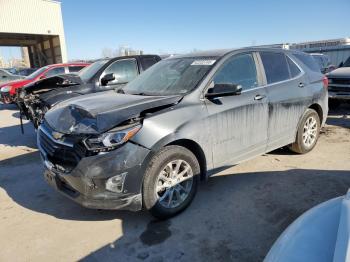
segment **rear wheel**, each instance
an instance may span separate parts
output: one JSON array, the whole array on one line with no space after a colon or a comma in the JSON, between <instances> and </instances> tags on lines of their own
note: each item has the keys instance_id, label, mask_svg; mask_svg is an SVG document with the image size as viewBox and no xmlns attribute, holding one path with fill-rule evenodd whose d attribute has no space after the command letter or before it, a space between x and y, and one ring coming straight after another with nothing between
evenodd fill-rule
<instances>
[{"instance_id":1,"label":"rear wheel","mask_svg":"<svg viewBox=\"0 0 350 262\"><path fill-rule=\"evenodd\" d=\"M297 153L303 154L308 152L312 150L316 144L317 141L319 136L320 128L320 119L316 111L312 109L307 109L299 125L295 142L289 146L290 150Z\"/></svg>"},{"instance_id":2,"label":"rear wheel","mask_svg":"<svg viewBox=\"0 0 350 262\"><path fill-rule=\"evenodd\" d=\"M179 146L167 146L155 155L150 162L145 174L145 177L143 185L143 199L144 207L154 216L158 218L163 219L171 217L186 209L193 199L197 190L199 179L200 169L199 164L194 154L186 148Z\"/></svg>"}]
</instances>

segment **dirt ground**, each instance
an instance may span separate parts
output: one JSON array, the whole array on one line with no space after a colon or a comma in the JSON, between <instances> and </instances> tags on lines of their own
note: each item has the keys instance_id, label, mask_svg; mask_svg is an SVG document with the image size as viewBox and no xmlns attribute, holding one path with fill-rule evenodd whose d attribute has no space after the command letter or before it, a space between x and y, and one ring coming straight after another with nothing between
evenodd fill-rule
<instances>
[{"instance_id":1,"label":"dirt ground","mask_svg":"<svg viewBox=\"0 0 350 262\"><path fill-rule=\"evenodd\" d=\"M36 136L31 124L26 122L24 126L25 134L20 133L18 112L14 106L0 105L0 261L155 261L261 261L275 240L290 223L305 211L321 202L344 194L350 186L350 106L345 106L334 112L330 112L326 127L315 149L307 155L296 155L283 148L238 165L218 174L201 184L199 192L191 206L184 212L171 220L159 222L154 220L147 212L108 211L90 210L81 207L57 193L47 185L42 176L42 167L36 147Z\"/></svg>"}]
</instances>

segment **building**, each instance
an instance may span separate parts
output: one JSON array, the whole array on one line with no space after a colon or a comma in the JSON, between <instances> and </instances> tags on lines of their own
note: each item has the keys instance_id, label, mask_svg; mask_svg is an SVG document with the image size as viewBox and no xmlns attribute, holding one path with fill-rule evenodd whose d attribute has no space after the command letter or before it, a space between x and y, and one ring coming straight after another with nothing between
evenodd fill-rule
<instances>
[{"instance_id":1,"label":"building","mask_svg":"<svg viewBox=\"0 0 350 262\"><path fill-rule=\"evenodd\" d=\"M290 49L294 49L309 53L321 53L326 55L329 57L332 64L338 66L341 62L345 62L350 56L350 38L340 38L342 39L337 39L323 40L306 42L298 43L287 43L267 45L260 45L259 47L279 48Z\"/></svg>"},{"instance_id":2,"label":"building","mask_svg":"<svg viewBox=\"0 0 350 262\"><path fill-rule=\"evenodd\" d=\"M338 66L342 62L343 62L350 57L350 38L343 38L339 39L335 39L315 41L300 43L290 44L289 47L291 49L295 49L310 53L319 53L326 54L330 59L332 64Z\"/></svg>"},{"instance_id":3,"label":"building","mask_svg":"<svg viewBox=\"0 0 350 262\"><path fill-rule=\"evenodd\" d=\"M41 67L48 64L67 62L67 55L64 32L61 9L61 3L57 1L49 0L0 0L0 46L14 46L23 47L22 52L24 62L28 58L32 67ZM26 52L28 54L26 59Z\"/></svg>"}]
</instances>

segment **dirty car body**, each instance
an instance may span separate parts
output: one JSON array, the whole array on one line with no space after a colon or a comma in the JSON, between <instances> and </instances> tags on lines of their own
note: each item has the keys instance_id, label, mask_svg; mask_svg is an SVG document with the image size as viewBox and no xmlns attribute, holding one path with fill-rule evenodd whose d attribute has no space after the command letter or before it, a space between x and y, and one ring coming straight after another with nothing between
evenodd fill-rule
<instances>
[{"instance_id":1,"label":"dirty car body","mask_svg":"<svg viewBox=\"0 0 350 262\"><path fill-rule=\"evenodd\" d=\"M97 61L77 74L72 74L60 75L32 83L19 92L18 97L18 104L25 116L33 122L36 129L40 123L45 113L52 107L58 103L67 99L87 94L111 90L120 88L139 74L155 63L159 61L161 57L154 55L136 55L138 56L120 57L109 59L102 59ZM105 80L108 76L113 78Z\"/></svg>"},{"instance_id":2,"label":"dirty car body","mask_svg":"<svg viewBox=\"0 0 350 262\"><path fill-rule=\"evenodd\" d=\"M196 166L192 165L190 155L195 155L195 163L199 163L200 171L198 177L203 179L221 169L294 142L297 135L299 123L308 109L316 109L320 122L320 126L324 124L328 110L327 103L327 92L322 81L322 74L308 68L298 57L306 54L292 51L269 49L248 48L244 49L211 51L174 57L161 61L124 87L122 93L108 92L71 99L59 104L48 112L38 131L38 145L46 168L45 177L50 184L70 198L86 207L95 208L139 210L147 200L145 196L147 178L155 165L155 160L163 157L173 150L187 149L182 162L189 164L182 173L190 169L195 170ZM271 74L275 64L274 60L282 59L286 64L286 72L278 72L279 67L275 68L276 73ZM161 182L161 190L171 190ZM169 196L160 193L169 199L170 206L175 206ZM176 214L180 209L174 207Z\"/></svg>"}]
</instances>

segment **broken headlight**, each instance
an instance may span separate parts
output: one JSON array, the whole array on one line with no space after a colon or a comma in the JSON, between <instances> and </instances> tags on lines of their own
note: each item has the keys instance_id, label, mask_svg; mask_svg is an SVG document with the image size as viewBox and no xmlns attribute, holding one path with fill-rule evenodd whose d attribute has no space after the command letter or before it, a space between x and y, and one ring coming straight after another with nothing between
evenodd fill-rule
<instances>
[{"instance_id":1,"label":"broken headlight","mask_svg":"<svg viewBox=\"0 0 350 262\"><path fill-rule=\"evenodd\" d=\"M84 143L87 149L94 152L105 152L110 151L115 149L119 146L125 143L130 139L140 130L141 126L142 125L137 125L125 129L121 129L119 130L115 129L108 132L102 134L96 137L91 137L84 140Z\"/></svg>"}]
</instances>

